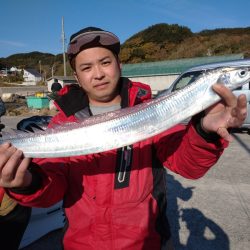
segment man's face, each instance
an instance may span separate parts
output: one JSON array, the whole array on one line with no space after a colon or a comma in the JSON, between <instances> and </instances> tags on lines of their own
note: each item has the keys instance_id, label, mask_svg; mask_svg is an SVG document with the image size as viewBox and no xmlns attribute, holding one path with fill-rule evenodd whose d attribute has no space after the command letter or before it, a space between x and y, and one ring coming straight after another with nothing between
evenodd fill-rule
<instances>
[{"instance_id":1,"label":"man's face","mask_svg":"<svg viewBox=\"0 0 250 250\"><path fill-rule=\"evenodd\" d=\"M120 62L119 64L118 60L110 50L104 48L98 47L83 50L76 56L75 61L75 76L80 85L85 91L89 98L89 102L94 105L98 105L107 103L111 103L119 100L118 93L118 83L121 73Z\"/></svg>"}]
</instances>

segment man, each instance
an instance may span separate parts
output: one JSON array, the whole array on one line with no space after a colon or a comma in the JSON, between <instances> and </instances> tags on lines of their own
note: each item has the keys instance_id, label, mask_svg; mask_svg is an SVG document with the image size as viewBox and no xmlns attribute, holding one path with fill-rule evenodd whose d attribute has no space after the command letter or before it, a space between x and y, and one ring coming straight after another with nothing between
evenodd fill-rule
<instances>
[{"instance_id":1,"label":"man","mask_svg":"<svg viewBox=\"0 0 250 250\"><path fill-rule=\"evenodd\" d=\"M56 92L60 91L61 88L62 90L62 86L58 81L58 79L54 79L54 82L51 86L51 90L52 92Z\"/></svg>"},{"instance_id":2,"label":"man","mask_svg":"<svg viewBox=\"0 0 250 250\"><path fill-rule=\"evenodd\" d=\"M246 96L235 97L230 90L222 86L215 85L214 90L222 97L223 101L193 118L186 128L179 125L153 138L111 151L82 156L54 159L32 159L23 158L22 152L8 144L0 146L0 185L6 188L10 196L22 204L33 206L47 207L63 199L66 216L68 221L63 242L65 249L126 249L133 250L172 249L170 242L170 230L166 215L165 167L187 178L200 178L216 162L231 138L227 128L238 126L242 123L246 116ZM137 82L133 82L121 77L121 67L118 57L120 46L119 39L113 33L96 28L89 27L79 31L71 36L68 51L68 57L76 78L80 86L74 85L64 87L55 101L59 111L57 115L52 119L52 125L59 123L78 121L88 116L135 105L151 98L150 86Z\"/></svg>"}]
</instances>

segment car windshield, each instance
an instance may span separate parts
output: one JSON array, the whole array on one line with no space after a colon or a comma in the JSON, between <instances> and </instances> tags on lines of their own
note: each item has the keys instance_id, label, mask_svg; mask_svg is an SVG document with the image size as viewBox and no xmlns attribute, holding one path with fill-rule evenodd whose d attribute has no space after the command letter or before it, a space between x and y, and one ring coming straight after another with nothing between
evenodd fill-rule
<instances>
[{"instance_id":1,"label":"car windshield","mask_svg":"<svg viewBox=\"0 0 250 250\"><path fill-rule=\"evenodd\" d=\"M175 84L173 88L173 91L181 89L187 85L190 84L196 80L202 73L202 71L195 71L193 72L188 72L182 75L179 79Z\"/></svg>"}]
</instances>

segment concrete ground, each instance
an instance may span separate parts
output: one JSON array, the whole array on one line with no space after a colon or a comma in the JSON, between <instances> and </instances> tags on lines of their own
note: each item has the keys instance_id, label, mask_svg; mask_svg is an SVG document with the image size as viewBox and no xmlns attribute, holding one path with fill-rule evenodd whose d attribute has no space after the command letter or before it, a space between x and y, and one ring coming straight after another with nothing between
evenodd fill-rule
<instances>
[{"instance_id":1,"label":"concrete ground","mask_svg":"<svg viewBox=\"0 0 250 250\"><path fill-rule=\"evenodd\" d=\"M172 230L173 237L176 250L250 250L250 135L246 134L234 133L234 140L226 150L221 158L215 166L202 178L198 180L188 180L181 177L168 171L168 181L167 185L168 193L168 214ZM30 245L21 250L60 250L61 231L57 230L48 234ZM2 121L15 126L15 121L3 116Z\"/></svg>"},{"instance_id":2,"label":"concrete ground","mask_svg":"<svg viewBox=\"0 0 250 250\"><path fill-rule=\"evenodd\" d=\"M190 250L250 250L250 135L238 133L234 135L234 140L216 165L202 178L198 180L187 180L175 174L169 173L168 177L169 203L168 212L174 237L175 246L177 250L185 249Z\"/></svg>"}]
</instances>

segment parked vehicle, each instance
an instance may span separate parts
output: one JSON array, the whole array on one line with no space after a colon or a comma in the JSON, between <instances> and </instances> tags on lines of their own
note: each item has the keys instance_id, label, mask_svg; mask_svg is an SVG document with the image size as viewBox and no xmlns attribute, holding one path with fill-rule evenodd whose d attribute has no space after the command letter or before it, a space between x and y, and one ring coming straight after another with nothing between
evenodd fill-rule
<instances>
[{"instance_id":1,"label":"parked vehicle","mask_svg":"<svg viewBox=\"0 0 250 250\"><path fill-rule=\"evenodd\" d=\"M236 60L224 62L211 63L190 68L190 69L182 73L171 85L167 90L159 94L159 95L171 93L171 92L180 90L181 89L187 85L191 84L193 82L204 73L205 73L213 69L228 66L232 67L237 65L248 66L250 65L250 59L239 59L241 60ZM236 130L242 131L246 130L249 134L250 132L250 82L247 83L241 87L233 91L235 95L245 94L247 98L247 106L248 114L241 128L240 128ZM188 120L183 121L183 123L189 122L188 121Z\"/></svg>"},{"instance_id":2,"label":"parked vehicle","mask_svg":"<svg viewBox=\"0 0 250 250\"><path fill-rule=\"evenodd\" d=\"M50 232L58 229L63 228L65 220L64 212L62 206L62 201L61 201L56 204L48 208L32 208L32 212L31 216L30 221L23 236L20 246L20 248L26 247L27 246L39 239Z\"/></svg>"}]
</instances>

